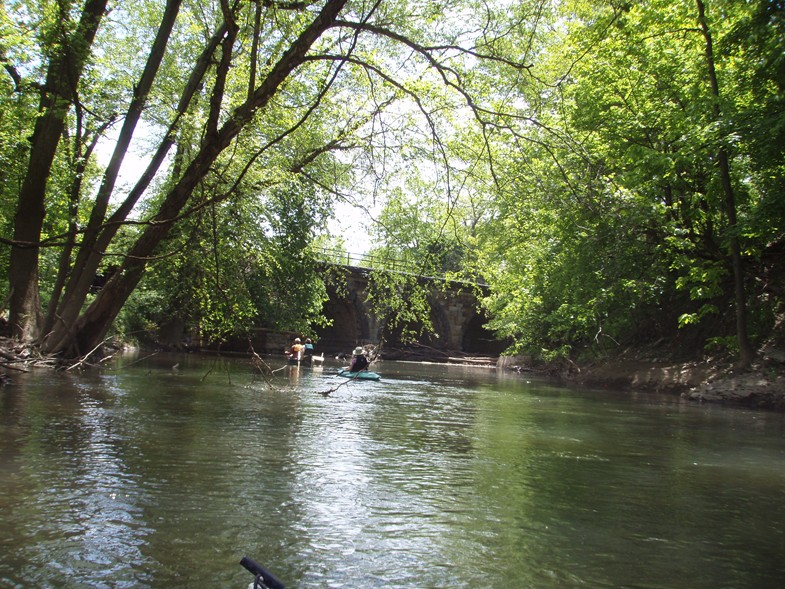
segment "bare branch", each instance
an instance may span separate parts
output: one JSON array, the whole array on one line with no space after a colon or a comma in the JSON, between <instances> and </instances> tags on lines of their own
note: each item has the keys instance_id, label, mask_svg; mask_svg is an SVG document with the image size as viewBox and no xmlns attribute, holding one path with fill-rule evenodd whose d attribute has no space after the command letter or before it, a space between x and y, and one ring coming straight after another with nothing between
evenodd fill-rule
<instances>
[{"instance_id":1,"label":"bare branch","mask_svg":"<svg viewBox=\"0 0 785 589\"><path fill-rule=\"evenodd\" d=\"M9 63L8 62L3 54L0 54L0 61L2 61L6 71L14 81L14 92L20 92L21 90L22 78L14 66Z\"/></svg>"}]
</instances>

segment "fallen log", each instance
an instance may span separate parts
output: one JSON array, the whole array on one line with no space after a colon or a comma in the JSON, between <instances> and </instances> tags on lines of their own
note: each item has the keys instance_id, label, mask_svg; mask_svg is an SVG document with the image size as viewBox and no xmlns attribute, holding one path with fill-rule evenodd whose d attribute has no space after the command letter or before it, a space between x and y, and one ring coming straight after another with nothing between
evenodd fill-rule
<instances>
[{"instance_id":1,"label":"fallen log","mask_svg":"<svg viewBox=\"0 0 785 589\"><path fill-rule=\"evenodd\" d=\"M495 359L488 357L484 358L472 357L454 357L450 356L452 357L448 357L448 363L469 364L476 365L493 366L497 365Z\"/></svg>"}]
</instances>

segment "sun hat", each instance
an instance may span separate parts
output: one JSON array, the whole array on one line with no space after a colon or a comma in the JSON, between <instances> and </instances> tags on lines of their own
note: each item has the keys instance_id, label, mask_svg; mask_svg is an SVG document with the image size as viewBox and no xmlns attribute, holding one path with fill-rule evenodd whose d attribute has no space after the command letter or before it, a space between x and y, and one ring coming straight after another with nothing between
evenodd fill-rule
<instances>
[{"instance_id":1,"label":"sun hat","mask_svg":"<svg viewBox=\"0 0 785 589\"><path fill-rule=\"evenodd\" d=\"M364 348L357 346L354 350L353 355L362 355L364 350L362 349Z\"/></svg>"},{"instance_id":2,"label":"sun hat","mask_svg":"<svg viewBox=\"0 0 785 589\"><path fill-rule=\"evenodd\" d=\"M299 337L297 338L295 338L294 342L297 343L301 343L301 341Z\"/></svg>"}]
</instances>

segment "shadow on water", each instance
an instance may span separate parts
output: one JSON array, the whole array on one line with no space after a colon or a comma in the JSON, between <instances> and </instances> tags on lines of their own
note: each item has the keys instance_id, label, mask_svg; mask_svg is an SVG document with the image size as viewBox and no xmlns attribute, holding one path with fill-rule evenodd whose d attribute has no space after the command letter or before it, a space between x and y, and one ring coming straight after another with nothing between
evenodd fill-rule
<instances>
[{"instance_id":1,"label":"shadow on water","mask_svg":"<svg viewBox=\"0 0 785 589\"><path fill-rule=\"evenodd\" d=\"M176 586L247 587L252 577L237 564L248 553L293 588L552 587L779 587L785 571L785 428L782 415L688 405L673 397L568 389L529 377L485 369L388 362L373 366L383 376L380 382L348 382L334 375L337 364L318 369L286 367L280 358L268 359L276 375L262 379L245 359L156 355L145 358L125 358L98 374L31 373L0 392L0 586L172 587Z\"/></svg>"}]
</instances>

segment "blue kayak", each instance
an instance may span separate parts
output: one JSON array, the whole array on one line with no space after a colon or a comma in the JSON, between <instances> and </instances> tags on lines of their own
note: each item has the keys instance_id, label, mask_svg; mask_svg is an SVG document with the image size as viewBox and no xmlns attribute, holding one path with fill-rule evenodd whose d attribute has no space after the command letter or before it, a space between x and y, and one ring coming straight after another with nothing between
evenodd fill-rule
<instances>
[{"instance_id":1,"label":"blue kayak","mask_svg":"<svg viewBox=\"0 0 785 589\"><path fill-rule=\"evenodd\" d=\"M374 372L369 371L351 372L343 368L340 368L337 374L341 376L353 379L364 380L372 380L377 381L381 379L380 375Z\"/></svg>"}]
</instances>

